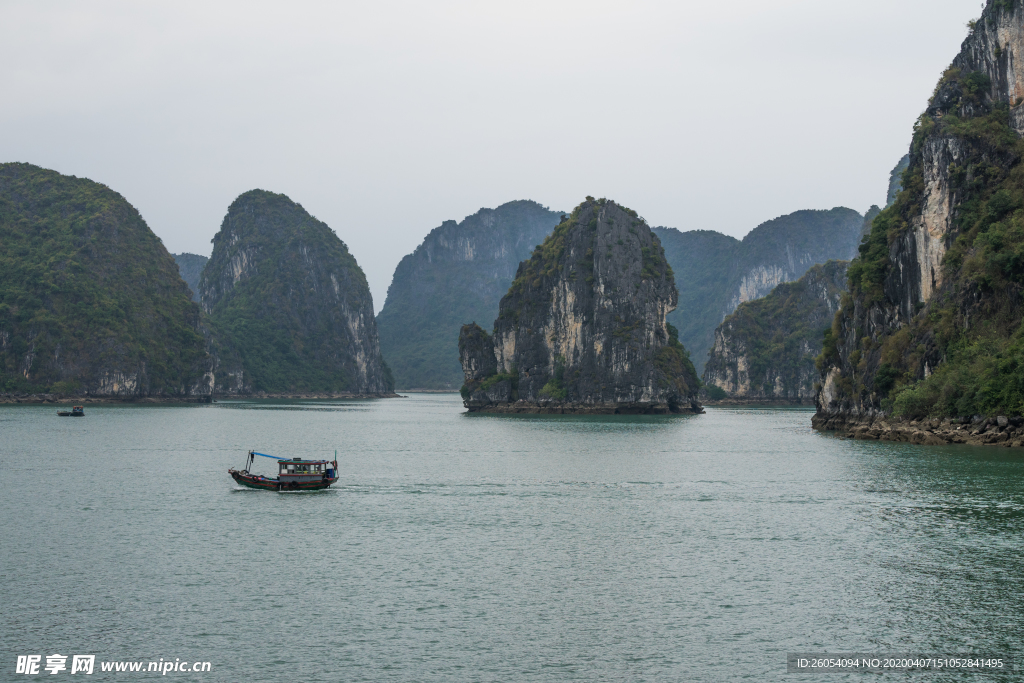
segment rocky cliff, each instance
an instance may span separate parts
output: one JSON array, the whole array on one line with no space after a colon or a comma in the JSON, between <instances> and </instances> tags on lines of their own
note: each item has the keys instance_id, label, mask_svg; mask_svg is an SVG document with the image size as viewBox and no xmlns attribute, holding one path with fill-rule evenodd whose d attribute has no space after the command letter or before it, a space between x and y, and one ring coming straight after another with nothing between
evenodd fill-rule
<instances>
[{"instance_id":1,"label":"rocky cliff","mask_svg":"<svg viewBox=\"0 0 1024 683\"><path fill-rule=\"evenodd\" d=\"M174 260L138 213L122 196L101 184L22 163L0 164L0 391L11 393L52 393L76 396L129 398L150 397L209 397L212 383L210 363L199 327L200 308L190 301L188 288L179 276Z\"/></svg>"},{"instance_id":2,"label":"rocky cliff","mask_svg":"<svg viewBox=\"0 0 1024 683\"><path fill-rule=\"evenodd\" d=\"M764 297L780 283L798 280L811 266L831 260L848 260L855 255L863 232L864 218L854 210L840 207L825 211L799 211L764 223L753 230L741 241L715 232L703 230L683 232L669 228L654 228L665 249L666 256L674 271L679 295L679 307L669 315L669 321L679 329L680 341L690 350L698 371L702 372L712 346L716 327L742 303Z\"/></svg>"},{"instance_id":3,"label":"rocky cliff","mask_svg":"<svg viewBox=\"0 0 1024 683\"><path fill-rule=\"evenodd\" d=\"M207 257L195 254L188 253L172 254L178 267L179 274L189 287L192 300L198 303L199 299L198 290L199 280L203 269L209 260Z\"/></svg>"},{"instance_id":4,"label":"rocky cliff","mask_svg":"<svg viewBox=\"0 0 1024 683\"><path fill-rule=\"evenodd\" d=\"M821 353L823 331L829 327L840 306L840 299L845 291L848 261L831 261L811 268L796 282L780 284L765 297L740 304L715 331L715 343L705 367L703 380L706 385L720 387L731 399L806 402L814 401L819 374L815 366L815 358Z\"/></svg>"},{"instance_id":5,"label":"rocky cliff","mask_svg":"<svg viewBox=\"0 0 1024 683\"><path fill-rule=\"evenodd\" d=\"M203 271L199 285L200 298L212 332L212 346L217 362L217 393L315 393L387 395L394 391L390 374L381 356L371 297L364 274L344 244L330 228L285 196L257 189L239 196L231 205L215 238L212 256Z\"/></svg>"},{"instance_id":6,"label":"rocky cliff","mask_svg":"<svg viewBox=\"0 0 1024 683\"><path fill-rule=\"evenodd\" d=\"M464 372L463 399L469 411L637 413L702 412L697 400L699 381L686 352L665 317L676 305L677 295L672 272L658 239L636 213L615 203L587 197L519 267L514 281L501 301L492 337L476 324L463 326L459 339L459 353Z\"/></svg>"},{"instance_id":7,"label":"rocky cliff","mask_svg":"<svg viewBox=\"0 0 1024 683\"><path fill-rule=\"evenodd\" d=\"M815 426L831 428L882 417L961 416L1020 412L1024 406L1024 388L1019 369L1024 366L1020 295L1024 284L1024 147L1024 10L1021 0L995 0L988 3L953 62L941 78L927 108L916 125L901 193L873 222L871 233L849 270L850 293L827 336L821 360L823 375Z\"/></svg>"},{"instance_id":8,"label":"rocky cliff","mask_svg":"<svg viewBox=\"0 0 1024 683\"><path fill-rule=\"evenodd\" d=\"M467 320L492 320L498 315L498 304L513 280L518 266L558 223L560 214L531 201L512 201L493 209L482 209L459 223L451 220L432 230L414 252L404 257L397 267L383 308L377 318L382 353L393 371L396 383L401 388L456 389L464 382L457 344L460 326Z\"/></svg>"}]
</instances>

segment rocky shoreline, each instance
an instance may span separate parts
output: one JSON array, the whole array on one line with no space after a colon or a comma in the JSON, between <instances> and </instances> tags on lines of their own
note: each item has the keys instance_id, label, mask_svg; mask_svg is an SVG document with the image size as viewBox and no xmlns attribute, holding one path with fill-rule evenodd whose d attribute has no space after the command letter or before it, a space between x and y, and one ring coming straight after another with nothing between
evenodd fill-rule
<instances>
[{"instance_id":1,"label":"rocky shoreline","mask_svg":"<svg viewBox=\"0 0 1024 683\"><path fill-rule=\"evenodd\" d=\"M882 415L864 418L850 417L843 415L823 415L819 413L812 418L812 427L819 431L830 431L859 440L879 440L926 445L964 444L969 445L988 445L1010 447L1024 447L1024 417L1008 417L1004 416L911 420L900 418L892 418Z\"/></svg>"},{"instance_id":2,"label":"rocky shoreline","mask_svg":"<svg viewBox=\"0 0 1024 683\"><path fill-rule=\"evenodd\" d=\"M139 404L143 403L158 404L207 404L221 400L274 399L318 400L331 399L357 399L406 398L396 393L387 394L317 393L260 393L245 395L210 395L194 397L118 397L96 396L71 396L52 394L0 394L0 404Z\"/></svg>"}]
</instances>

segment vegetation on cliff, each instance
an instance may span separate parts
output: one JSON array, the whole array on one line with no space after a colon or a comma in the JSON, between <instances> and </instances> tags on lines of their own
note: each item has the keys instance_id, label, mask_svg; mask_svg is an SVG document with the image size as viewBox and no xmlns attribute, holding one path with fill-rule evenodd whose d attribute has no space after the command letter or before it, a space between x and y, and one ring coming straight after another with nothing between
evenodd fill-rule
<instances>
[{"instance_id":1,"label":"vegetation on cliff","mask_svg":"<svg viewBox=\"0 0 1024 683\"><path fill-rule=\"evenodd\" d=\"M878 410L907 417L1024 413L1024 332L1021 303L1024 278L1024 143L1020 135L1020 100L1009 91L1004 63L1015 64L1023 55L1019 27L1024 10L1020 1L990 3L960 55L940 79L928 108L915 126L909 167L903 176L903 192L876 219L849 272L850 294L827 337L819 364L832 382L831 410L860 412ZM948 228L939 237L944 253L930 280L919 255L928 236L921 230L938 206L950 206ZM1008 27L1018 32L1008 40L997 40L998 31ZM905 274L925 271L922 279L908 281ZM874 321L886 319L897 323L882 325Z\"/></svg>"},{"instance_id":2,"label":"vegetation on cliff","mask_svg":"<svg viewBox=\"0 0 1024 683\"><path fill-rule=\"evenodd\" d=\"M123 197L102 184L22 163L0 164L0 391L15 392L109 395L125 397L153 395L181 396L210 393L204 375L209 369L204 340L199 331L199 307L193 302L170 254L134 208Z\"/></svg>"},{"instance_id":3,"label":"vegetation on cliff","mask_svg":"<svg viewBox=\"0 0 1024 683\"><path fill-rule=\"evenodd\" d=\"M703 380L706 385L719 387L726 395L743 399L812 400L818 378L814 360L822 350L823 331L830 326L846 288L847 261L830 261L825 264L814 266L797 281L778 285L767 297L743 303L716 329L716 341L705 369Z\"/></svg>"},{"instance_id":4,"label":"vegetation on cliff","mask_svg":"<svg viewBox=\"0 0 1024 683\"><path fill-rule=\"evenodd\" d=\"M497 317L499 302L514 278L517 266L551 231L561 215L529 200L508 202L494 209L483 209L459 222L448 221L431 231L413 253L405 256L397 267L383 308L377 317L382 353L394 372L396 384L399 388L456 389L463 381L457 344L460 327L469 320L490 321Z\"/></svg>"},{"instance_id":5,"label":"vegetation on cliff","mask_svg":"<svg viewBox=\"0 0 1024 683\"><path fill-rule=\"evenodd\" d=\"M1020 295L1024 284L1024 165L1024 143L1008 125L1008 106L999 102L983 115L963 119L954 114L940 118L925 114L914 136L914 147L919 147L929 135L957 137L976 150L964 164L951 170L951 179L962 198L953 222L954 234L942 264L945 286L940 295L928 302L917 302L919 310L907 326L885 337L878 346L879 364L875 375L851 381L851 393L873 389L881 408L900 416L961 416L979 414L1024 413L1024 331L1021 327ZM893 266L888 257L889 246L908 230L911 221L921 210L924 179L919 165L911 169L896 203L874 222L872 232L850 272L851 292L866 305L883 301L886 276ZM982 79L947 72L944 82L962 78L966 95L977 91L969 85ZM874 345L870 342L861 344L862 355ZM932 365L925 378L925 363Z\"/></svg>"},{"instance_id":6,"label":"vegetation on cliff","mask_svg":"<svg viewBox=\"0 0 1024 683\"><path fill-rule=\"evenodd\" d=\"M230 206L220 230L213 240L213 253L202 274L199 287L203 308L207 312L217 363L217 388L219 392L311 392L383 394L393 391L393 380L381 357L370 293L364 274L345 245L330 228L283 195L257 189L240 195Z\"/></svg>"}]
</instances>

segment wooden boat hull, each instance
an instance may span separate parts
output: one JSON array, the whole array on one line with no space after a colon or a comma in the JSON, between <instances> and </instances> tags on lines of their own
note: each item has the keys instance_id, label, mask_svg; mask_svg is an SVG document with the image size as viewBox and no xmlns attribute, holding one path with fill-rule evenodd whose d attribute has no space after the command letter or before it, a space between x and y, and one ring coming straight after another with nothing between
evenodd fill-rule
<instances>
[{"instance_id":1,"label":"wooden boat hull","mask_svg":"<svg viewBox=\"0 0 1024 683\"><path fill-rule=\"evenodd\" d=\"M278 478L271 478L254 475L245 471L228 469L230 476L239 484L250 488L285 492L319 490L328 488L333 484L338 481L338 477L330 478L323 478L310 481L297 481L281 483Z\"/></svg>"}]
</instances>

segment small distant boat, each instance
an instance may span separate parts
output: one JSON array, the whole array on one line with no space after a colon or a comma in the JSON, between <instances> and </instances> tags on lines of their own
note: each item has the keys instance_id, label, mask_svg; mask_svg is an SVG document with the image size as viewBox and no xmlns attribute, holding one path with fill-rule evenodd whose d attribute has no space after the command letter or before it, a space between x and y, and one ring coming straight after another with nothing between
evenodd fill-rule
<instances>
[{"instance_id":1,"label":"small distant boat","mask_svg":"<svg viewBox=\"0 0 1024 683\"><path fill-rule=\"evenodd\" d=\"M238 483L249 488L283 491L296 491L326 489L338 480L337 461L316 460L290 459L249 451L246 465L242 470L228 469L229 474ZM250 471L256 455L279 461L279 476L275 478L255 474Z\"/></svg>"},{"instance_id":2,"label":"small distant boat","mask_svg":"<svg viewBox=\"0 0 1024 683\"><path fill-rule=\"evenodd\" d=\"M80 417L84 416L84 408L81 406L74 406L71 411L60 411L56 414L59 416L65 416Z\"/></svg>"}]
</instances>

